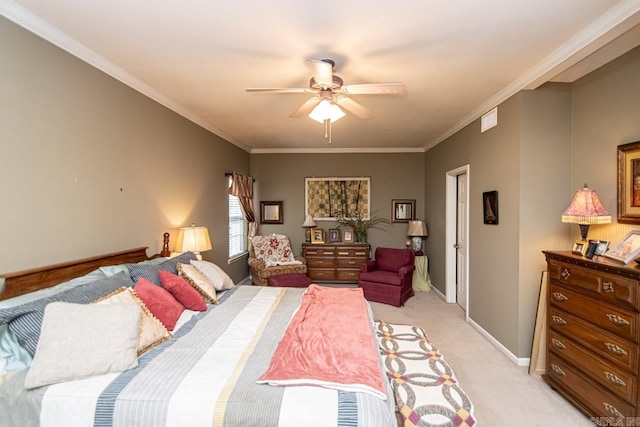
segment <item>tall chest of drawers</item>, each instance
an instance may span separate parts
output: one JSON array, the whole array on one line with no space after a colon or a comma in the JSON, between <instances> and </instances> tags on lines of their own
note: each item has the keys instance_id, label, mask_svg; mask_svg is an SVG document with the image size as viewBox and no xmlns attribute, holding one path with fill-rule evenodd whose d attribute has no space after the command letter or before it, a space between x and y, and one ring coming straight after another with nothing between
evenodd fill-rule
<instances>
[{"instance_id":1,"label":"tall chest of drawers","mask_svg":"<svg viewBox=\"0 0 640 427\"><path fill-rule=\"evenodd\" d=\"M640 270L633 265L627 266L598 256L592 260L567 252L544 251L548 268L546 373L543 377L552 387L588 415L611 420L611 425L626 425L627 417L637 417L640 406L640 398L638 394L640 325L640 306L639 302Z\"/></svg>"},{"instance_id":2,"label":"tall chest of drawers","mask_svg":"<svg viewBox=\"0 0 640 427\"><path fill-rule=\"evenodd\" d=\"M313 281L322 282L340 282L344 283L357 282L362 264L369 261L370 257L370 244L344 244L340 243L330 244L311 244L303 243L302 248L302 255L306 258L307 264L307 274Z\"/></svg>"}]
</instances>

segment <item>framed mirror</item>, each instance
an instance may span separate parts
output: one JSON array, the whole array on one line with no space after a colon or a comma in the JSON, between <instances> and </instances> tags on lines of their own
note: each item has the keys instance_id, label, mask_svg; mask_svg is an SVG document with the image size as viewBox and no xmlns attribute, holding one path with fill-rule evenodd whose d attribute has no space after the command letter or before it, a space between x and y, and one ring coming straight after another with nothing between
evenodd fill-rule
<instances>
[{"instance_id":1,"label":"framed mirror","mask_svg":"<svg viewBox=\"0 0 640 427\"><path fill-rule=\"evenodd\" d=\"M260 210L261 214L260 221L261 224L283 224L282 201L260 201Z\"/></svg>"}]
</instances>

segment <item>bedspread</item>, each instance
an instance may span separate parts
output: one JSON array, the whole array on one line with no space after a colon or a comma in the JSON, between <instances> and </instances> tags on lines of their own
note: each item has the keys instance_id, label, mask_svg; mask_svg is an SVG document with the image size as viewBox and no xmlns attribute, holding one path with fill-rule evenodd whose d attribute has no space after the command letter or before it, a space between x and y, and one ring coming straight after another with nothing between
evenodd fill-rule
<instances>
[{"instance_id":1,"label":"bedspread","mask_svg":"<svg viewBox=\"0 0 640 427\"><path fill-rule=\"evenodd\" d=\"M394 426L393 399L386 384L388 400L383 400L366 393L340 391L311 386L277 387L257 383L257 378L268 368L271 357L293 315L297 310L303 290L292 288L274 288L247 286L238 286L223 296L219 305L209 307L208 311L195 316L176 331L174 338L140 356L138 368L119 374L105 375L43 387L29 391L23 389L25 370L10 378L0 389L0 425L8 427L29 425L54 426L260 426Z\"/></svg>"}]
</instances>

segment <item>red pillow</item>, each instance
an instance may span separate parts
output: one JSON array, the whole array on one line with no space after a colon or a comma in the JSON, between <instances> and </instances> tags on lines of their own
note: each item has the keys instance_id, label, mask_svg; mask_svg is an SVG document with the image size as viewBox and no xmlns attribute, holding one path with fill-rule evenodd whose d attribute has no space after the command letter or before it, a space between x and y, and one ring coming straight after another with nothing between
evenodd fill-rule
<instances>
[{"instance_id":1,"label":"red pillow","mask_svg":"<svg viewBox=\"0 0 640 427\"><path fill-rule=\"evenodd\" d=\"M203 297L184 279L168 271L160 270L158 273L161 286L170 292L175 299L179 302L187 309L198 311L206 311L207 307Z\"/></svg>"},{"instance_id":2,"label":"red pillow","mask_svg":"<svg viewBox=\"0 0 640 427\"><path fill-rule=\"evenodd\" d=\"M178 319L184 310L184 306L173 297L168 291L144 278L140 278L136 284L134 290L151 312L168 330L173 331Z\"/></svg>"}]
</instances>

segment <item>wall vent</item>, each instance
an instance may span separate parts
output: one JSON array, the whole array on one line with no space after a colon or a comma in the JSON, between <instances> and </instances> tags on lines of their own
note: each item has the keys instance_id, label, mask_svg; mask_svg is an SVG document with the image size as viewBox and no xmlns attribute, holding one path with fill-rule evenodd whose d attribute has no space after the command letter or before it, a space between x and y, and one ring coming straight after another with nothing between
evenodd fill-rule
<instances>
[{"instance_id":1,"label":"wall vent","mask_svg":"<svg viewBox=\"0 0 640 427\"><path fill-rule=\"evenodd\" d=\"M497 107L494 107L493 109L486 113L481 117L481 133L484 132L497 125Z\"/></svg>"}]
</instances>

